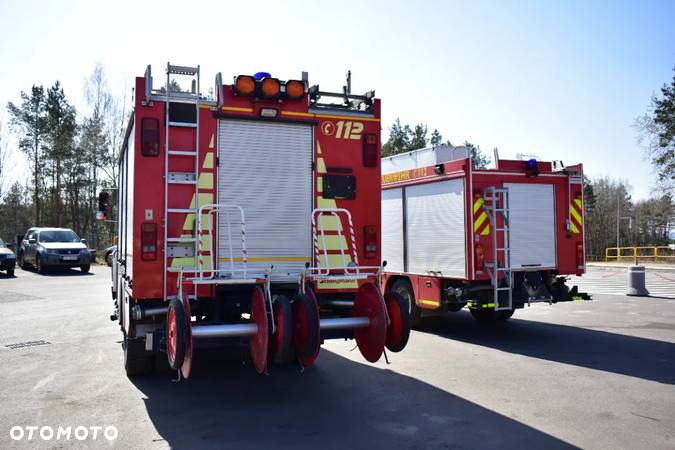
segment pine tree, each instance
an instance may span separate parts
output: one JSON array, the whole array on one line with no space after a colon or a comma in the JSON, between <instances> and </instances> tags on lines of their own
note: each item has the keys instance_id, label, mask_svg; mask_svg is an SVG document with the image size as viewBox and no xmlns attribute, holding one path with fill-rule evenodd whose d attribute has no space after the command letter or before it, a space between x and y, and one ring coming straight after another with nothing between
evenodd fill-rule
<instances>
[{"instance_id":1,"label":"pine tree","mask_svg":"<svg viewBox=\"0 0 675 450\"><path fill-rule=\"evenodd\" d=\"M32 166L33 190L34 226L41 226L41 201L44 183L40 181L43 170L42 156L43 158L42 146L47 130L46 107L46 98L43 86L33 85L29 95L22 91L21 96L22 101L20 107L11 102L8 103L7 107L11 117L10 122L18 136L20 149L30 157Z\"/></svg>"}]
</instances>

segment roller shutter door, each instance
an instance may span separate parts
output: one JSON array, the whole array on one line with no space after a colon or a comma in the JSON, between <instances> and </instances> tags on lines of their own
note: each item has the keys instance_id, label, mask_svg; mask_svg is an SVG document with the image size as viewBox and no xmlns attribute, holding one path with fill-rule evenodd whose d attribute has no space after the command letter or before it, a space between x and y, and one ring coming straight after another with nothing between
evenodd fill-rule
<instances>
[{"instance_id":1,"label":"roller shutter door","mask_svg":"<svg viewBox=\"0 0 675 450\"><path fill-rule=\"evenodd\" d=\"M429 271L440 272L443 276L465 278L466 274L466 244L464 178L412 186L406 188L408 272L426 275Z\"/></svg>"},{"instance_id":2,"label":"roller shutter door","mask_svg":"<svg viewBox=\"0 0 675 450\"><path fill-rule=\"evenodd\" d=\"M244 209L246 220L246 241L249 262L248 269L253 273L261 273L267 268L274 266L272 281L296 281L306 262L311 261L312 159L313 147L311 126L250 121L220 120L218 128L218 203L238 204ZM218 228L218 247L219 269L230 268L230 251L226 213L220 213ZM230 214L232 224L233 248L235 267L242 268L241 257L241 240L236 215Z\"/></svg>"},{"instance_id":3,"label":"roller shutter door","mask_svg":"<svg viewBox=\"0 0 675 450\"><path fill-rule=\"evenodd\" d=\"M382 190L382 260L387 262L386 271L399 272L404 272L403 259L403 217L402 190L400 189L392 189Z\"/></svg>"},{"instance_id":4,"label":"roller shutter door","mask_svg":"<svg viewBox=\"0 0 675 450\"><path fill-rule=\"evenodd\" d=\"M556 260L555 208L554 189L553 185L545 184L504 184L509 190L510 239L511 259L510 264L513 269L542 268L553 268L557 267Z\"/></svg>"}]
</instances>

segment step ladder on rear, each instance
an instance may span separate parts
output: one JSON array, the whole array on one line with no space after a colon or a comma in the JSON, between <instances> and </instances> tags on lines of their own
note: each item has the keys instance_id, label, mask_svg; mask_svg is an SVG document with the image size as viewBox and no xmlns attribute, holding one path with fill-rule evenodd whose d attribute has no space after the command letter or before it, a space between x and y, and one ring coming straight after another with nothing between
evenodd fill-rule
<instances>
[{"instance_id":1,"label":"step ladder on rear","mask_svg":"<svg viewBox=\"0 0 675 450\"><path fill-rule=\"evenodd\" d=\"M169 236L169 216L178 216L184 220L189 213L197 217L200 207L199 203L200 123L199 115L201 98L200 87L200 66L192 67L167 64L166 73L166 83L164 92L165 110L165 126L164 215L164 263L163 294L165 302L169 296L168 283L168 272L179 272L179 278L185 272L194 272L197 268L191 267L172 268L168 266L169 259L185 257L196 259L200 252L198 236L193 232L198 232L194 226L192 235ZM174 129L194 129L195 140L195 149L177 149L171 139ZM173 201L177 190L182 188L176 185L191 185L193 192L194 204L184 208L168 207L177 203ZM170 161L188 158L194 161L193 170L186 172L172 172ZM191 77L191 89L187 92L178 92L172 89L172 77ZM178 108L178 104L185 111L192 107L195 109L194 120L178 117L182 114L173 114L172 108Z\"/></svg>"},{"instance_id":2,"label":"step ladder on rear","mask_svg":"<svg viewBox=\"0 0 675 450\"><path fill-rule=\"evenodd\" d=\"M483 197L492 230L492 262L485 264L492 283L494 304L495 311L507 311L513 308L513 275L510 263L510 243L509 228L510 224L509 195L508 188L487 187L484 191ZM499 216L502 220L498 221Z\"/></svg>"},{"instance_id":3,"label":"step ladder on rear","mask_svg":"<svg viewBox=\"0 0 675 450\"><path fill-rule=\"evenodd\" d=\"M312 233L316 267L308 267L302 277L315 280L360 280L379 275L382 266L360 266L359 262L353 223L350 211L342 208L317 208L312 211ZM337 240L338 244L336 250L330 250L327 241L332 238ZM337 256L338 264L330 265L331 255ZM346 248L342 246L342 242L346 243ZM343 225L343 218L346 222L346 226ZM301 287L305 283L301 281Z\"/></svg>"}]
</instances>

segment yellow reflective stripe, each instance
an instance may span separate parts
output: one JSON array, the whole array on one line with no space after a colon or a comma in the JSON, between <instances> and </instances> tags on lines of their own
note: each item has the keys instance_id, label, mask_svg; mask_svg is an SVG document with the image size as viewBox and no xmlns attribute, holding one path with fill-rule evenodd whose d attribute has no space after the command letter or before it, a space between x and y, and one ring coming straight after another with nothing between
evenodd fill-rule
<instances>
[{"instance_id":1,"label":"yellow reflective stripe","mask_svg":"<svg viewBox=\"0 0 675 450\"><path fill-rule=\"evenodd\" d=\"M214 165L214 163L213 152L208 152L205 157L205 159L203 165L203 169L213 169Z\"/></svg>"},{"instance_id":2,"label":"yellow reflective stripe","mask_svg":"<svg viewBox=\"0 0 675 450\"><path fill-rule=\"evenodd\" d=\"M253 112L253 110L252 108L240 107L227 107L223 106L221 109L225 111L229 111L246 112Z\"/></svg>"},{"instance_id":3,"label":"yellow reflective stripe","mask_svg":"<svg viewBox=\"0 0 675 450\"><path fill-rule=\"evenodd\" d=\"M486 226L480 233L480 235L485 236L489 234L490 232L490 227L491 226L487 225Z\"/></svg>"},{"instance_id":4,"label":"yellow reflective stripe","mask_svg":"<svg viewBox=\"0 0 675 450\"><path fill-rule=\"evenodd\" d=\"M214 184L213 173L204 172L199 175L199 179L198 184L199 189L213 189Z\"/></svg>"},{"instance_id":5,"label":"yellow reflective stripe","mask_svg":"<svg viewBox=\"0 0 675 450\"><path fill-rule=\"evenodd\" d=\"M322 193L323 191L323 177L319 176L318 178L317 176L317 191L318 193Z\"/></svg>"},{"instance_id":6,"label":"yellow reflective stripe","mask_svg":"<svg viewBox=\"0 0 675 450\"><path fill-rule=\"evenodd\" d=\"M326 173L326 167L323 158L318 158L317 161L317 172L320 173Z\"/></svg>"},{"instance_id":7,"label":"yellow reflective stripe","mask_svg":"<svg viewBox=\"0 0 675 450\"><path fill-rule=\"evenodd\" d=\"M478 231L480 227L487 218L487 214L484 212L475 220L474 225L474 232L476 232Z\"/></svg>"},{"instance_id":8,"label":"yellow reflective stripe","mask_svg":"<svg viewBox=\"0 0 675 450\"><path fill-rule=\"evenodd\" d=\"M199 196L199 205L202 206L204 205L213 203L213 194L209 193L200 193ZM195 208L195 197L193 196L192 200L189 207L191 209Z\"/></svg>"},{"instance_id":9,"label":"yellow reflective stripe","mask_svg":"<svg viewBox=\"0 0 675 450\"><path fill-rule=\"evenodd\" d=\"M573 233L578 234L580 233L580 231L576 225L575 226L574 222L570 221L570 229Z\"/></svg>"},{"instance_id":10,"label":"yellow reflective stripe","mask_svg":"<svg viewBox=\"0 0 675 450\"><path fill-rule=\"evenodd\" d=\"M582 223L582 219L580 214L579 213L574 207L570 207L570 212L572 216L576 219L580 225Z\"/></svg>"},{"instance_id":11,"label":"yellow reflective stripe","mask_svg":"<svg viewBox=\"0 0 675 450\"><path fill-rule=\"evenodd\" d=\"M440 305L440 302L438 301L431 300L419 299L418 302L419 303L423 305L438 306Z\"/></svg>"},{"instance_id":12,"label":"yellow reflective stripe","mask_svg":"<svg viewBox=\"0 0 675 450\"><path fill-rule=\"evenodd\" d=\"M336 201L333 199L328 199L321 197L319 197L317 203L317 207L320 208L336 208Z\"/></svg>"},{"instance_id":13,"label":"yellow reflective stripe","mask_svg":"<svg viewBox=\"0 0 675 450\"><path fill-rule=\"evenodd\" d=\"M357 280L347 281L337 281L323 280L319 280L317 288L320 289L356 289L359 287Z\"/></svg>"},{"instance_id":14,"label":"yellow reflective stripe","mask_svg":"<svg viewBox=\"0 0 675 450\"><path fill-rule=\"evenodd\" d=\"M344 267L344 260L348 263L352 262L351 256L346 252L343 260L342 255L338 254L331 254L327 255L323 254L320 254L319 259L319 265L323 268L334 268L338 269ZM326 256L328 256L328 262L326 262Z\"/></svg>"},{"instance_id":15,"label":"yellow reflective stripe","mask_svg":"<svg viewBox=\"0 0 675 450\"><path fill-rule=\"evenodd\" d=\"M582 200L580 199L574 199L574 201L580 209L581 211L582 209Z\"/></svg>"},{"instance_id":16,"label":"yellow reflective stripe","mask_svg":"<svg viewBox=\"0 0 675 450\"><path fill-rule=\"evenodd\" d=\"M323 243L325 237L325 250L348 250L346 239L344 235L340 236L334 235L327 235L323 237L318 232L318 245L321 251L324 249Z\"/></svg>"},{"instance_id":17,"label":"yellow reflective stripe","mask_svg":"<svg viewBox=\"0 0 675 450\"><path fill-rule=\"evenodd\" d=\"M474 203L473 208L473 212L474 214L481 208L484 203L484 202L483 198L478 198Z\"/></svg>"}]
</instances>

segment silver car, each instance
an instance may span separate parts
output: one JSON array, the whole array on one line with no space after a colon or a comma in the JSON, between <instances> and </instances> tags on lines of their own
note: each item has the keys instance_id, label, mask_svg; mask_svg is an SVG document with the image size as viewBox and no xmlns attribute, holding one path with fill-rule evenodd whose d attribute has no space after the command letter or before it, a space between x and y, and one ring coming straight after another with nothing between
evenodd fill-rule
<instances>
[{"instance_id":1,"label":"silver car","mask_svg":"<svg viewBox=\"0 0 675 450\"><path fill-rule=\"evenodd\" d=\"M0 270L6 271L8 276L13 276L16 262L16 258L14 253L7 247L4 241L0 238Z\"/></svg>"},{"instance_id":2,"label":"silver car","mask_svg":"<svg viewBox=\"0 0 675 450\"><path fill-rule=\"evenodd\" d=\"M64 228L33 228L28 231L21 244L20 255L20 267L25 270L29 265L34 265L38 273L44 273L49 267L79 267L84 274L90 271L91 254L84 242L74 231Z\"/></svg>"}]
</instances>

